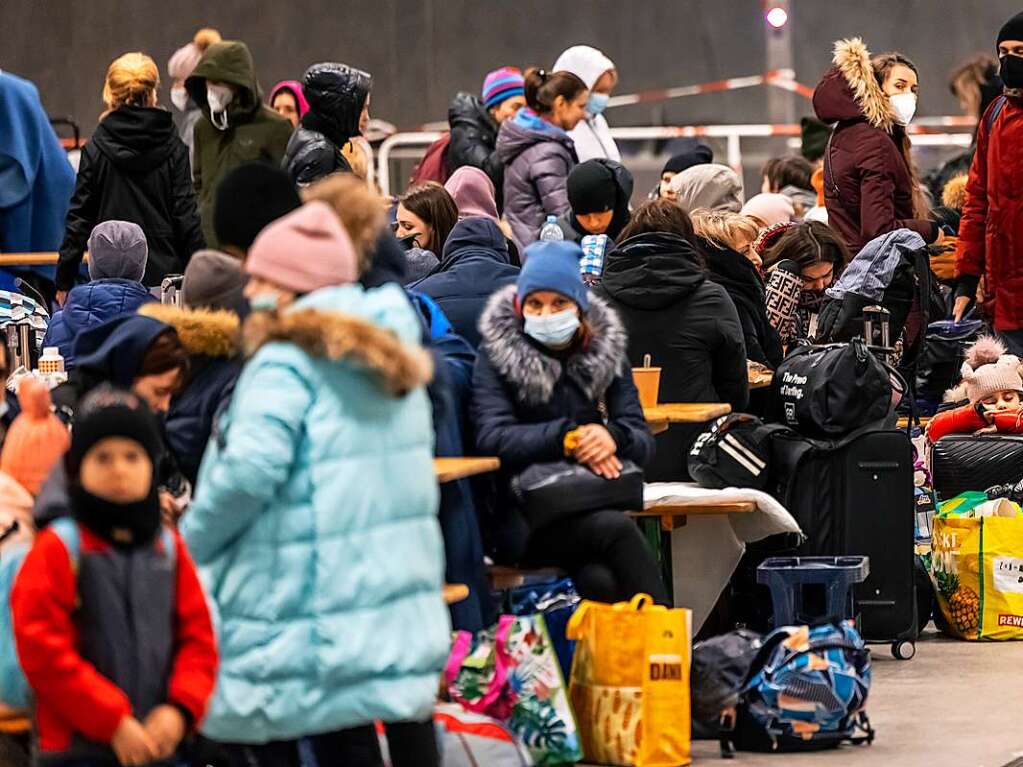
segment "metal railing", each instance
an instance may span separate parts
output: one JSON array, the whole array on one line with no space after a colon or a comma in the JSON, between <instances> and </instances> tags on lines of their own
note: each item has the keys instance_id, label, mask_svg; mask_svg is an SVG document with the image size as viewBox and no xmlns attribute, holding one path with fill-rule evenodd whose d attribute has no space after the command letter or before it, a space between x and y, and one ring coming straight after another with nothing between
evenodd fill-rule
<instances>
[{"instance_id":1,"label":"metal railing","mask_svg":"<svg viewBox=\"0 0 1023 767\"><path fill-rule=\"evenodd\" d=\"M741 124L737 125L623 127L610 129L612 137L618 142L664 140L685 137L725 138L727 164L742 174L742 138L795 137L800 136L800 126L796 124ZM384 140L377 151L377 178L381 192L385 195L391 195L391 175L390 162L393 149L401 147L428 146L443 136L441 131L398 132ZM968 147L972 140L972 134L967 132L947 132L931 126L911 126L910 132L915 146L953 146ZM945 121L938 124L968 131L972 125L968 122L953 121L949 118L932 118Z\"/></svg>"}]
</instances>

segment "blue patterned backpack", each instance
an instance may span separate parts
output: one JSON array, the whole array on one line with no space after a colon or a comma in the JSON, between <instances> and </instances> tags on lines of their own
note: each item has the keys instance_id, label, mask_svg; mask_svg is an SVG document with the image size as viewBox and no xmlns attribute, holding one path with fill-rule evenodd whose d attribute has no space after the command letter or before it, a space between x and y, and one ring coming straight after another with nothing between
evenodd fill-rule
<instances>
[{"instance_id":1,"label":"blue patterned backpack","mask_svg":"<svg viewBox=\"0 0 1023 767\"><path fill-rule=\"evenodd\" d=\"M864 710L871 679L869 651L851 622L781 627L766 637L740 689L737 707L723 714L721 738L722 757L730 758L736 749L751 751L806 751L833 748L845 743L868 744L873 742L874 733Z\"/></svg>"}]
</instances>

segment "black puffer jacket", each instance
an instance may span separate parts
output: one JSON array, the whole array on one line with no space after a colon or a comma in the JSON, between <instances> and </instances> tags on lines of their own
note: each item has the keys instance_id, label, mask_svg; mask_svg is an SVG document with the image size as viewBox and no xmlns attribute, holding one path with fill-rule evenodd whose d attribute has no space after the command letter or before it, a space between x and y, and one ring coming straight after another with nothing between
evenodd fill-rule
<instances>
[{"instance_id":1,"label":"black puffer jacket","mask_svg":"<svg viewBox=\"0 0 1023 767\"><path fill-rule=\"evenodd\" d=\"M497 136L499 127L479 98L469 93L459 92L449 106L448 116L450 138L446 155L446 163L449 176L460 167L471 166L482 169L493 181L496 192L498 210L502 209L504 166L496 151Z\"/></svg>"},{"instance_id":2,"label":"black puffer jacket","mask_svg":"<svg viewBox=\"0 0 1023 767\"><path fill-rule=\"evenodd\" d=\"M618 457L647 466L654 448L626 359L626 333L617 315L599 297L592 297L585 316L592 333L589 343L555 354L535 343L522 331L523 320L515 308L516 286L509 285L492 294L480 322L482 339L473 374L471 414L476 431L476 445L480 454L499 456L502 465L501 488L507 491L509 478L534 463L564 460L564 435L583 424L605 422L599 403L606 405L606 426L616 444ZM517 563L525 550L529 529L508 492L499 507L501 517L485 521L497 561Z\"/></svg>"},{"instance_id":3,"label":"black puffer jacket","mask_svg":"<svg viewBox=\"0 0 1023 767\"><path fill-rule=\"evenodd\" d=\"M780 337L776 329L770 324L767 314L765 285L756 268L749 259L733 250L720 247L702 238L694 237L694 241L705 258L710 280L724 287L738 312L745 338L746 354L749 359L775 369L783 359L784 354Z\"/></svg>"},{"instance_id":4,"label":"black puffer jacket","mask_svg":"<svg viewBox=\"0 0 1023 767\"><path fill-rule=\"evenodd\" d=\"M628 354L632 366L643 366L644 355L649 354L653 365L661 367L660 402L727 402L737 411L745 409L748 399L746 352L740 319L725 289L707 280L698 252L682 236L666 233L645 233L625 240L606 256L602 282L596 293L604 295L621 318L629 335ZM688 450L704 426L676 426L657 436L657 454L647 469L647 481L680 481L688 479L686 464Z\"/></svg>"},{"instance_id":5,"label":"black puffer jacket","mask_svg":"<svg viewBox=\"0 0 1023 767\"><path fill-rule=\"evenodd\" d=\"M334 172L351 172L352 168L341 153L342 148L354 137L360 134L359 126L360 116L372 86L372 79L369 73L338 63L320 63L309 68L303 78L303 92L309 104L309 111L302 117L300 126L289 141L282 166L297 184L308 184Z\"/></svg>"},{"instance_id":6,"label":"black puffer jacket","mask_svg":"<svg viewBox=\"0 0 1023 767\"><path fill-rule=\"evenodd\" d=\"M127 106L113 111L103 119L82 151L75 191L67 217L64 240L61 246L56 281L58 290L68 290L73 286L93 227L100 222L113 219L135 222L145 232L149 253L143 283L150 287L158 285L167 273L182 273L192 253L205 247L193 189L188 150L178 137L170 113L158 108Z\"/></svg>"}]
</instances>

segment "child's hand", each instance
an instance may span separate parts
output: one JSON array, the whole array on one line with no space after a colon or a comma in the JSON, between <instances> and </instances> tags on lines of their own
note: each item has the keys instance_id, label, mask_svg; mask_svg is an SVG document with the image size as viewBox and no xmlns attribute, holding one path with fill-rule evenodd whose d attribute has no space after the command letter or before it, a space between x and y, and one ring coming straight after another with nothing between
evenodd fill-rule
<instances>
[{"instance_id":1,"label":"child's hand","mask_svg":"<svg viewBox=\"0 0 1023 767\"><path fill-rule=\"evenodd\" d=\"M147 764L159 758L157 745L152 737L137 719L132 716L126 716L121 721L114 733L111 741L111 745L121 765L128 767Z\"/></svg>"},{"instance_id":2,"label":"child's hand","mask_svg":"<svg viewBox=\"0 0 1023 767\"><path fill-rule=\"evenodd\" d=\"M159 759L166 759L173 756L186 732L186 722L181 712L173 706L164 704L154 708L146 718L144 726L146 731L155 743L156 747L155 757Z\"/></svg>"}]
</instances>

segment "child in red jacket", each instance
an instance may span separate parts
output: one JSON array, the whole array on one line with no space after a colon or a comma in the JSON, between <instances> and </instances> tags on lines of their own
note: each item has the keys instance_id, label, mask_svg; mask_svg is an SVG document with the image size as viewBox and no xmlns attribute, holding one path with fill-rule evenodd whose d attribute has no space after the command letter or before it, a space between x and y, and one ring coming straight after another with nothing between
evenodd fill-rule
<instances>
[{"instance_id":1,"label":"child in red jacket","mask_svg":"<svg viewBox=\"0 0 1023 767\"><path fill-rule=\"evenodd\" d=\"M939 413L929 423L927 429L928 440L933 443L950 434L994 433L1023 434L1023 380L1018 357L1007 355L1005 346L994 337L980 337L967 351L960 384L946 393L945 400L952 403L969 398L969 404Z\"/></svg>"},{"instance_id":2,"label":"child in red jacket","mask_svg":"<svg viewBox=\"0 0 1023 767\"><path fill-rule=\"evenodd\" d=\"M76 416L70 450L65 457L73 519L59 519L37 537L16 578L11 603L18 657L35 696L39 760L48 765L153 765L172 761L186 732L200 722L215 681L217 657L211 621L195 568L178 534L162 527L155 470L163 446L156 422L137 395L104 386L85 397Z\"/></svg>"}]
</instances>

